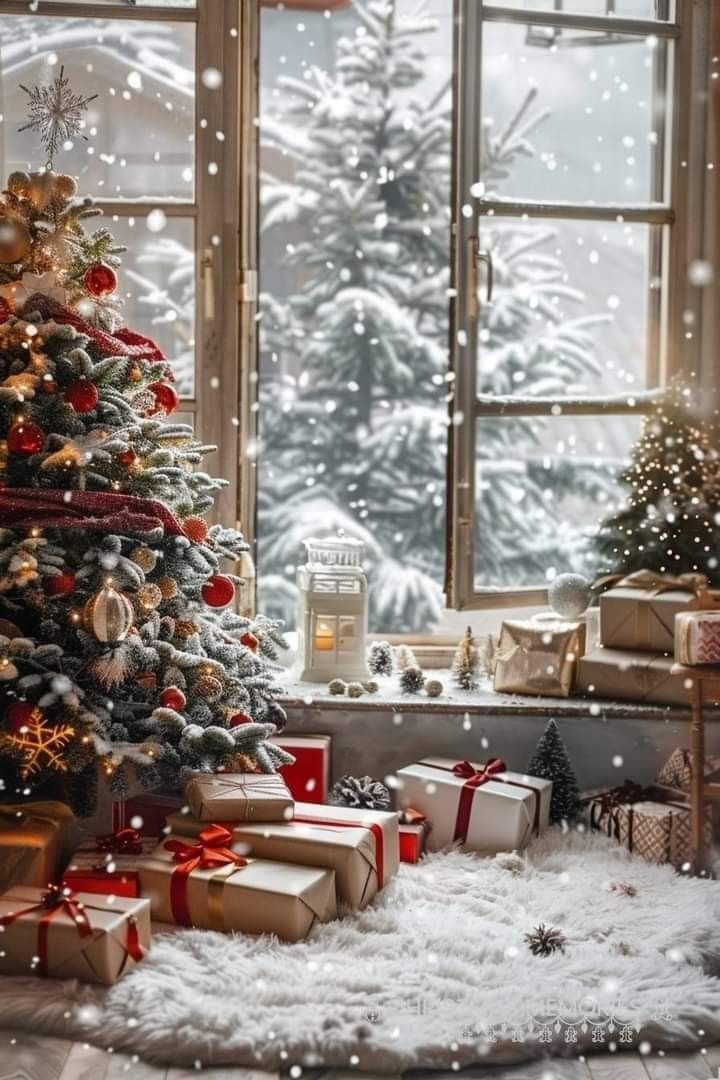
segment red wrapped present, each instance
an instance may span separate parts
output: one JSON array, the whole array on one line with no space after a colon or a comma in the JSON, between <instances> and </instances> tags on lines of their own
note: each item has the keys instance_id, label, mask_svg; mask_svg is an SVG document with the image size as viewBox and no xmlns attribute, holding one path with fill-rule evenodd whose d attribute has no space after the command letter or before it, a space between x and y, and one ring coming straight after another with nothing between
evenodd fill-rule
<instances>
[{"instance_id":1,"label":"red wrapped present","mask_svg":"<svg viewBox=\"0 0 720 1080\"><path fill-rule=\"evenodd\" d=\"M187 805L183 793L169 794L161 794L153 792L146 792L125 800L113 802L113 833L128 827L136 830L143 837L158 839L164 835L167 816Z\"/></svg>"},{"instance_id":2,"label":"red wrapped present","mask_svg":"<svg viewBox=\"0 0 720 1080\"><path fill-rule=\"evenodd\" d=\"M284 766L279 770L285 780L291 794L296 801L325 804L329 790L331 735L289 735L283 734L271 738L274 743L294 756L295 760L293 764Z\"/></svg>"},{"instance_id":3,"label":"red wrapped present","mask_svg":"<svg viewBox=\"0 0 720 1080\"><path fill-rule=\"evenodd\" d=\"M77 849L63 876L63 883L74 891L79 892L135 898L140 896L140 879L137 867L138 859L153 851L157 843L156 837L142 837L138 830L131 828L123 828L114 833L83 844Z\"/></svg>"}]
</instances>

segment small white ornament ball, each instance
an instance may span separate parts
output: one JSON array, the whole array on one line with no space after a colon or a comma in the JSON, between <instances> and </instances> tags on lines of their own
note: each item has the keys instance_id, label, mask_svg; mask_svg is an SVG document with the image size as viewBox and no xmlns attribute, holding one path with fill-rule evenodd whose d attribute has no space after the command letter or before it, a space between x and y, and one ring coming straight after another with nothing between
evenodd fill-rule
<instances>
[{"instance_id":1,"label":"small white ornament ball","mask_svg":"<svg viewBox=\"0 0 720 1080\"><path fill-rule=\"evenodd\" d=\"M559 616L569 619L575 619L585 612L590 602L591 596L591 584L586 578L579 574L573 573L565 573L557 576L551 583L548 590L548 600L551 608Z\"/></svg>"},{"instance_id":2,"label":"small white ornament ball","mask_svg":"<svg viewBox=\"0 0 720 1080\"><path fill-rule=\"evenodd\" d=\"M435 698L441 696L444 691L443 683L437 679L430 679L425 682L424 689L428 697Z\"/></svg>"}]
</instances>

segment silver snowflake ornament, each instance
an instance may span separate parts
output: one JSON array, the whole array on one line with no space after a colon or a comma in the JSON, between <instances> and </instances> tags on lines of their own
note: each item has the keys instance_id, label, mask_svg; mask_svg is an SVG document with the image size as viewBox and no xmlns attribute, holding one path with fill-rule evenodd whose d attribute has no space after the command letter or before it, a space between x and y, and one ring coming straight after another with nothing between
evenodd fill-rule
<instances>
[{"instance_id":1,"label":"silver snowflake ornament","mask_svg":"<svg viewBox=\"0 0 720 1080\"><path fill-rule=\"evenodd\" d=\"M89 103L96 98L97 94L84 97L73 92L61 66L59 73L49 86L34 86L31 90L20 83L20 87L29 97L28 113L29 121L17 130L21 132L29 129L37 132L48 156L48 168L52 167L53 159L59 147L66 141L79 133L83 123L83 115Z\"/></svg>"}]
</instances>

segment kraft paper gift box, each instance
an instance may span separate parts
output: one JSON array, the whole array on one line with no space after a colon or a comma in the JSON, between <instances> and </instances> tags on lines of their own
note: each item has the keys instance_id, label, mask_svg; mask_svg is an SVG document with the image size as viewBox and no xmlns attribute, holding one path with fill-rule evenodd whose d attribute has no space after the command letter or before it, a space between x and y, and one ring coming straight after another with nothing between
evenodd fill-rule
<instances>
[{"instance_id":1,"label":"kraft paper gift box","mask_svg":"<svg viewBox=\"0 0 720 1080\"><path fill-rule=\"evenodd\" d=\"M157 837L144 837L135 829L125 828L112 835L85 842L77 849L62 876L63 883L74 891L126 897L140 897L140 879L137 867L138 859L151 853L157 845Z\"/></svg>"},{"instance_id":2,"label":"kraft paper gift box","mask_svg":"<svg viewBox=\"0 0 720 1080\"><path fill-rule=\"evenodd\" d=\"M334 871L338 899L354 909L365 907L398 870L399 844L397 817L395 813L367 811L305 803L295 803L295 818L287 823L241 824L226 822L220 823L232 833L231 850L243 855L306 866L322 867ZM168 817L168 826L173 834L197 837L204 825L187 813L179 812Z\"/></svg>"},{"instance_id":3,"label":"kraft paper gift box","mask_svg":"<svg viewBox=\"0 0 720 1080\"><path fill-rule=\"evenodd\" d=\"M664 653L657 654L605 648L598 648L579 660L576 686L577 692L589 696L614 700L627 700L661 704L687 705L689 701L688 690L684 676L671 674L674 658Z\"/></svg>"},{"instance_id":4,"label":"kraft paper gift box","mask_svg":"<svg viewBox=\"0 0 720 1080\"><path fill-rule=\"evenodd\" d=\"M573 687L577 658L584 653L585 627L582 623L557 621L514 621L505 620L502 624L496 655L494 678L494 689L499 692L546 696L569 697Z\"/></svg>"},{"instance_id":5,"label":"kraft paper gift box","mask_svg":"<svg viewBox=\"0 0 720 1080\"><path fill-rule=\"evenodd\" d=\"M331 736L318 734L308 735L288 735L284 734L271 737L271 741L294 756L295 762L281 767L279 771L285 780L291 794L296 801L326 804L329 789L331 742Z\"/></svg>"},{"instance_id":6,"label":"kraft paper gift box","mask_svg":"<svg viewBox=\"0 0 720 1080\"><path fill-rule=\"evenodd\" d=\"M229 830L213 824L198 833L197 841L172 835L139 863L142 894L150 899L153 918L159 921L226 932L238 931L250 934L272 933L291 943L305 938L316 921L328 922L337 916L334 871L314 866L301 866L275 861L246 858L230 850L232 835Z\"/></svg>"},{"instance_id":7,"label":"kraft paper gift box","mask_svg":"<svg viewBox=\"0 0 720 1080\"><path fill-rule=\"evenodd\" d=\"M690 574L674 577L649 571L638 571L620 580L618 584L600 596L600 636L602 645L608 648L645 651L654 653L674 652L675 617L678 613L702 606L707 584L704 575Z\"/></svg>"},{"instance_id":8,"label":"kraft paper gift box","mask_svg":"<svg viewBox=\"0 0 720 1080\"><path fill-rule=\"evenodd\" d=\"M0 975L39 975L63 979L76 978L82 981L111 985L140 961L149 948L151 940L150 903L145 899L112 898L55 889L50 892L19 885L0 896L0 925L3 929L0 956Z\"/></svg>"},{"instance_id":9,"label":"kraft paper gift box","mask_svg":"<svg viewBox=\"0 0 720 1080\"><path fill-rule=\"evenodd\" d=\"M238 774L222 773L218 774L197 774L189 779L185 790L186 800L194 817L203 822L217 821L258 822L288 820L292 818L294 802L282 777L278 774L266 774L244 773Z\"/></svg>"},{"instance_id":10,"label":"kraft paper gift box","mask_svg":"<svg viewBox=\"0 0 720 1080\"><path fill-rule=\"evenodd\" d=\"M428 758L397 771L399 801L401 806L410 806L425 814L431 826L426 842L427 850L434 851L458 841L471 850L489 853L520 849L526 845L533 834L537 834L548 825L552 785L550 781L508 771L500 759L491 759L487 764L440 758Z\"/></svg>"},{"instance_id":11,"label":"kraft paper gift box","mask_svg":"<svg viewBox=\"0 0 720 1080\"><path fill-rule=\"evenodd\" d=\"M643 787L630 783L620 787L597 793L584 800L588 805L591 826L614 838L631 852L655 863L669 863L680 868L691 859L690 806L682 792L659 785ZM704 825L705 842L710 845L712 837L712 811L709 806L706 810Z\"/></svg>"},{"instance_id":12,"label":"kraft paper gift box","mask_svg":"<svg viewBox=\"0 0 720 1080\"><path fill-rule=\"evenodd\" d=\"M676 747L667 759L657 774L657 784L685 792L690 790L692 771L690 751L681 747ZM704 780L708 780L720 771L720 757L705 755L703 763Z\"/></svg>"},{"instance_id":13,"label":"kraft paper gift box","mask_svg":"<svg viewBox=\"0 0 720 1080\"><path fill-rule=\"evenodd\" d=\"M720 665L720 611L693 611L676 614L674 626L675 658L678 663L691 666L709 664Z\"/></svg>"},{"instance_id":14,"label":"kraft paper gift box","mask_svg":"<svg viewBox=\"0 0 720 1080\"><path fill-rule=\"evenodd\" d=\"M69 807L63 803L54 801L26 801L20 803L0 804L0 892L14 885L25 885L43 888L57 880L79 839L79 831L75 817Z\"/></svg>"}]
</instances>

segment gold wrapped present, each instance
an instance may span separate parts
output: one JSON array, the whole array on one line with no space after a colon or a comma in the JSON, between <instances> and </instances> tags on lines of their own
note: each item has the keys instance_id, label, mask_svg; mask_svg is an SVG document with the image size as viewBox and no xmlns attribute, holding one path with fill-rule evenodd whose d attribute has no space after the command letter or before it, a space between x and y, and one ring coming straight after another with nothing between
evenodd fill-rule
<instances>
[{"instance_id":1,"label":"gold wrapped present","mask_svg":"<svg viewBox=\"0 0 720 1080\"><path fill-rule=\"evenodd\" d=\"M580 659L578 666L576 685L577 691L588 696L616 701L626 700L662 704L688 705L688 687L683 676L672 674L673 658L666 654L657 654L599 647Z\"/></svg>"},{"instance_id":2,"label":"gold wrapped present","mask_svg":"<svg viewBox=\"0 0 720 1080\"><path fill-rule=\"evenodd\" d=\"M14 885L25 885L43 888L56 881L64 868L78 840L79 832L76 820L70 808L63 803L55 801L24 802L0 805L0 891L4 891Z\"/></svg>"},{"instance_id":3,"label":"gold wrapped present","mask_svg":"<svg viewBox=\"0 0 720 1080\"><path fill-rule=\"evenodd\" d=\"M572 691L577 660L584 652L584 624L558 621L550 622L516 621L505 620L502 624L496 655L494 689L500 692L559 697L568 697Z\"/></svg>"},{"instance_id":4,"label":"gold wrapped present","mask_svg":"<svg viewBox=\"0 0 720 1080\"><path fill-rule=\"evenodd\" d=\"M247 773L235 774L223 773L219 774L197 774L188 781L185 793L192 815L200 821L247 822L286 821L293 817L294 801L283 778L278 774L261 774Z\"/></svg>"},{"instance_id":5,"label":"gold wrapped present","mask_svg":"<svg viewBox=\"0 0 720 1080\"><path fill-rule=\"evenodd\" d=\"M0 896L0 927L3 931L0 955L0 975L38 975L110 985L142 959L151 944L150 903L144 899L111 898L83 893L73 893L70 889L54 887L47 891L19 885Z\"/></svg>"},{"instance_id":6,"label":"gold wrapped present","mask_svg":"<svg viewBox=\"0 0 720 1080\"><path fill-rule=\"evenodd\" d=\"M153 917L159 921L222 931L239 931L251 934L272 933L284 940L293 942L305 938L316 921L327 922L337 915L334 874L331 870L272 861L248 859L231 850L232 834L223 826L211 825L199 832L196 842L172 835L148 857L139 861L141 891L151 902Z\"/></svg>"},{"instance_id":7,"label":"gold wrapped present","mask_svg":"<svg viewBox=\"0 0 720 1080\"><path fill-rule=\"evenodd\" d=\"M692 771L690 751L681 747L676 747L664 763L657 776L657 784L685 792L690 790ZM720 773L720 757L705 755L703 766L704 777L706 781L711 778L716 779L716 774Z\"/></svg>"},{"instance_id":8,"label":"gold wrapped present","mask_svg":"<svg viewBox=\"0 0 720 1080\"><path fill-rule=\"evenodd\" d=\"M707 580L704 575L691 573L675 576L642 570L620 579L617 584L600 596L600 637L602 645L608 648L643 651L657 653L674 651L675 617L678 613L708 605Z\"/></svg>"},{"instance_id":9,"label":"gold wrapped present","mask_svg":"<svg viewBox=\"0 0 720 1080\"><path fill-rule=\"evenodd\" d=\"M364 908L382 887L397 873L399 845L397 814L305 803L295 803L295 818L289 823L241 824L226 823L225 827L232 832L231 850L241 854L304 866L322 867L334 871L338 899L354 909ZM169 816L166 823L173 834L198 837L204 825L182 810Z\"/></svg>"},{"instance_id":10,"label":"gold wrapped present","mask_svg":"<svg viewBox=\"0 0 720 1080\"><path fill-rule=\"evenodd\" d=\"M633 853L653 862L671 864L679 868L691 860L690 807L682 792L659 785L642 786L628 782L620 787L593 793L583 799L588 808L591 826L605 832ZM710 845L712 837L712 823L711 808L707 807L704 823L705 843Z\"/></svg>"}]
</instances>

